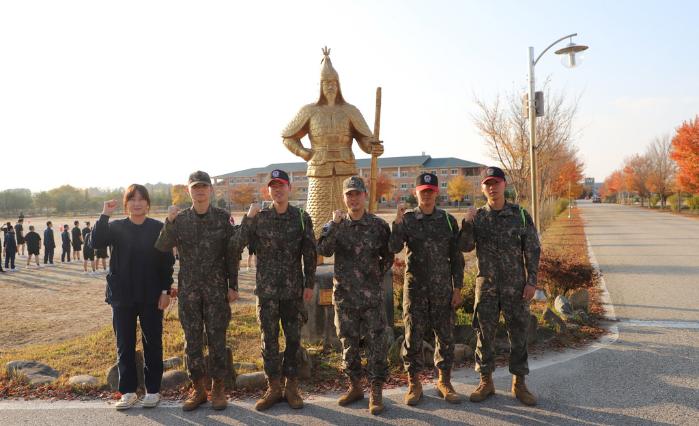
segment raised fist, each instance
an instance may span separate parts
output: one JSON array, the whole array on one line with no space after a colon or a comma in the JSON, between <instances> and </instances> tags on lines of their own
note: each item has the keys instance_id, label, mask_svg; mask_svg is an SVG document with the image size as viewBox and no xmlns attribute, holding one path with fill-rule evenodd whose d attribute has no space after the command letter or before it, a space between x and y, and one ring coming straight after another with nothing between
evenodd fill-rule
<instances>
[{"instance_id":1,"label":"raised fist","mask_svg":"<svg viewBox=\"0 0 699 426\"><path fill-rule=\"evenodd\" d=\"M467 222L472 222L476 215L477 210L475 208L471 207L467 209L465 213L464 220Z\"/></svg>"},{"instance_id":2,"label":"raised fist","mask_svg":"<svg viewBox=\"0 0 699 426\"><path fill-rule=\"evenodd\" d=\"M333 221L336 223L340 223L345 217L345 212L341 210L335 210L333 213Z\"/></svg>"},{"instance_id":3,"label":"raised fist","mask_svg":"<svg viewBox=\"0 0 699 426\"><path fill-rule=\"evenodd\" d=\"M384 152L384 148L381 142L376 142L371 144L371 154L377 156L381 156Z\"/></svg>"},{"instance_id":4,"label":"raised fist","mask_svg":"<svg viewBox=\"0 0 699 426\"><path fill-rule=\"evenodd\" d=\"M247 215L247 217L251 219L255 217L260 210L260 208L259 204L255 203L252 203L249 208Z\"/></svg>"},{"instance_id":5,"label":"raised fist","mask_svg":"<svg viewBox=\"0 0 699 426\"><path fill-rule=\"evenodd\" d=\"M173 205L168 207L168 214L167 218L170 223L174 222L179 212L179 208Z\"/></svg>"},{"instance_id":6,"label":"raised fist","mask_svg":"<svg viewBox=\"0 0 699 426\"><path fill-rule=\"evenodd\" d=\"M102 214L107 216L111 216L112 213L116 210L117 206L117 201L113 199L104 202Z\"/></svg>"},{"instance_id":7,"label":"raised fist","mask_svg":"<svg viewBox=\"0 0 699 426\"><path fill-rule=\"evenodd\" d=\"M397 224L398 224L402 223L405 211L406 211L406 207L405 203L399 203L397 207L395 222Z\"/></svg>"}]
</instances>

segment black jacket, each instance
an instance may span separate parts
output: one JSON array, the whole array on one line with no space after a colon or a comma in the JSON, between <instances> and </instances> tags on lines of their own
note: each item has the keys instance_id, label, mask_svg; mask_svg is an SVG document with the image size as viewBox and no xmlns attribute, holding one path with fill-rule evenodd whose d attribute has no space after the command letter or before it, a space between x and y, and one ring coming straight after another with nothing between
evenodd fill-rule
<instances>
[{"instance_id":1,"label":"black jacket","mask_svg":"<svg viewBox=\"0 0 699 426\"><path fill-rule=\"evenodd\" d=\"M56 247L54 237L54 233L52 228L47 228L44 232L44 247L49 248L54 248Z\"/></svg>"},{"instance_id":2,"label":"black jacket","mask_svg":"<svg viewBox=\"0 0 699 426\"><path fill-rule=\"evenodd\" d=\"M106 297L105 301L113 306L131 306L138 303L157 304L160 295L163 290L169 290L172 283L174 259L172 252L161 252L155 249L154 245L163 226L162 222L149 218L141 225L134 224L127 218L109 222L109 216L102 215L95 225L90 238L92 247L104 250L107 246L111 246L110 271L107 277Z\"/></svg>"}]
</instances>

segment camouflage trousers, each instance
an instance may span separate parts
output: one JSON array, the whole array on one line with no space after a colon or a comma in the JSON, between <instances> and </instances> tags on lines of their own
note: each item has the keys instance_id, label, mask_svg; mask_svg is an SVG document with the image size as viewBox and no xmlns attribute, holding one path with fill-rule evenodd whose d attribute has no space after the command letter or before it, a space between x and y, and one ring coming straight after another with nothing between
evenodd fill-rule
<instances>
[{"instance_id":1,"label":"camouflage trousers","mask_svg":"<svg viewBox=\"0 0 699 426\"><path fill-rule=\"evenodd\" d=\"M360 308L343 307L335 305L335 325L337 334L341 341L343 350L343 368L346 375L352 380L360 380L362 375L360 339L364 337L364 348L367 359L367 375L370 382L385 382L388 376L387 352L388 348L385 334L386 322L383 304L376 307Z\"/></svg>"},{"instance_id":2,"label":"camouflage trousers","mask_svg":"<svg viewBox=\"0 0 699 426\"><path fill-rule=\"evenodd\" d=\"M405 326L405 337L401 353L406 371L411 375L415 375L424 368L423 355L423 340L427 333L434 333L436 340L434 355L434 365L441 370L449 370L453 367L454 355L454 345L453 334L455 319L454 310L451 306L451 299L437 300L424 296L412 297L406 289L403 298L403 318Z\"/></svg>"},{"instance_id":3,"label":"camouflage trousers","mask_svg":"<svg viewBox=\"0 0 699 426\"><path fill-rule=\"evenodd\" d=\"M204 351L205 341L208 348L210 363L210 370L207 374L213 378L224 378L226 371L226 333L231 316L231 311L227 299L227 289L224 285L219 288L205 290L184 288L179 294L178 312L185 338L185 351L190 379L194 381L206 376L207 372Z\"/></svg>"},{"instance_id":4,"label":"camouflage trousers","mask_svg":"<svg viewBox=\"0 0 699 426\"><path fill-rule=\"evenodd\" d=\"M517 375L527 375L529 371L528 365L527 336L530 317L529 303L522 299L522 288L517 288L505 285L500 286L485 279L478 277L476 285L476 303L474 309L473 326L477 335L477 346L475 352L475 370L482 374L491 374L495 369L495 356L494 341L501 311L504 317L510 345L509 368L510 373Z\"/></svg>"},{"instance_id":5,"label":"camouflage trousers","mask_svg":"<svg viewBox=\"0 0 699 426\"><path fill-rule=\"evenodd\" d=\"M256 302L257 318L261 331L261 346L265 375L269 378L280 378L282 372L285 377L292 378L297 377L297 356L300 346L300 332L302 325L307 321L302 299L292 300L262 299L258 297ZM285 338L285 348L283 360L283 367L280 359L279 346L280 320Z\"/></svg>"}]
</instances>

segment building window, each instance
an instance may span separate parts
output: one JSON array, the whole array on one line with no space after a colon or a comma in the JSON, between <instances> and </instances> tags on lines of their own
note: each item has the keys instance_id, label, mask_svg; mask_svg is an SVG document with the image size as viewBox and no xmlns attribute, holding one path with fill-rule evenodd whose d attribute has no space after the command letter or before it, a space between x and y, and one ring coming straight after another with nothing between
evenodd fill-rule
<instances>
[{"instance_id":1,"label":"building window","mask_svg":"<svg viewBox=\"0 0 699 426\"><path fill-rule=\"evenodd\" d=\"M440 185L441 188L446 188L447 186L447 182L442 182Z\"/></svg>"},{"instance_id":2,"label":"building window","mask_svg":"<svg viewBox=\"0 0 699 426\"><path fill-rule=\"evenodd\" d=\"M447 175L448 173L447 169L441 169L440 172L441 175Z\"/></svg>"},{"instance_id":3,"label":"building window","mask_svg":"<svg viewBox=\"0 0 699 426\"><path fill-rule=\"evenodd\" d=\"M403 190L406 190L410 188L410 184L404 183L402 183L400 187L402 191Z\"/></svg>"},{"instance_id":4,"label":"building window","mask_svg":"<svg viewBox=\"0 0 699 426\"><path fill-rule=\"evenodd\" d=\"M451 169L451 175L456 175L458 174L458 170L456 169Z\"/></svg>"}]
</instances>

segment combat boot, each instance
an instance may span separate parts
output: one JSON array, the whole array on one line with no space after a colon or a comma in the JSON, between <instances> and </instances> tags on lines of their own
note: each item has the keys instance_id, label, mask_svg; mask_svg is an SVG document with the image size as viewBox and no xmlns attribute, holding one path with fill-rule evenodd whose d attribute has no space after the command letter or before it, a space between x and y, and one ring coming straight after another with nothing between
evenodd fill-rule
<instances>
[{"instance_id":1,"label":"combat boot","mask_svg":"<svg viewBox=\"0 0 699 426\"><path fill-rule=\"evenodd\" d=\"M492 372L487 374L481 374L480 378L480 382L478 386L475 391L471 394L469 398L471 402L481 402L485 400L490 396L495 394L495 390L494 385L492 378Z\"/></svg>"},{"instance_id":2,"label":"combat boot","mask_svg":"<svg viewBox=\"0 0 699 426\"><path fill-rule=\"evenodd\" d=\"M376 381L372 382L371 389L369 404L369 410L372 415L377 415L381 413L384 409L384 405L382 399L382 390L383 382Z\"/></svg>"},{"instance_id":3,"label":"combat boot","mask_svg":"<svg viewBox=\"0 0 699 426\"><path fill-rule=\"evenodd\" d=\"M212 382L211 400L212 408L215 410L224 410L227 406L227 398L225 393L225 389L224 380L221 378L214 378Z\"/></svg>"},{"instance_id":4,"label":"combat boot","mask_svg":"<svg viewBox=\"0 0 699 426\"><path fill-rule=\"evenodd\" d=\"M404 398L404 402L408 405L412 406L417 405L422 396L422 388L421 383L417 375L409 375L409 384L408 391Z\"/></svg>"},{"instance_id":5,"label":"combat boot","mask_svg":"<svg viewBox=\"0 0 699 426\"><path fill-rule=\"evenodd\" d=\"M279 378L268 378L268 388L265 394L256 402L255 407L256 411L261 411L265 410L269 408L278 402L282 399L282 393Z\"/></svg>"},{"instance_id":6,"label":"combat boot","mask_svg":"<svg viewBox=\"0 0 699 426\"><path fill-rule=\"evenodd\" d=\"M182 407L183 411L191 411L195 409L202 404L206 403L208 397L205 383L206 379L207 378L203 377L193 382L191 391L188 397L184 402Z\"/></svg>"},{"instance_id":7,"label":"combat boot","mask_svg":"<svg viewBox=\"0 0 699 426\"><path fill-rule=\"evenodd\" d=\"M513 375L512 387L511 391L517 399L525 405L530 406L535 406L537 403L536 397L530 392L526 386L525 381L525 375Z\"/></svg>"},{"instance_id":8,"label":"combat boot","mask_svg":"<svg viewBox=\"0 0 699 426\"><path fill-rule=\"evenodd\" d=\"M299 409L303 407L303 400L301 396L298 389L298 378L286 378L285 388L284 395L290 407L295 409Z\"/></svg>"},{"instance_id":9,"label":"combat boot","mask_svg":"<svg viewBox=\"0 0 699 426\"><path fill-rule=\"evenodd\" d=\"M450 381L451 370L443 370L439 369L439 376L437 385L437 389L439 396L444 398L448 403L456 404L461 402L461 398L455 391Z\"/></svg>"},{"instance_id":10,"label":"combat boot","mask_svg":"<svg viewBox=\"0 0 699 426\"><path fill-rule=\"evenodd\" d=\"M350 379L350 384L347 392L340 397L337 401L339 406L345 406L353 402L363 399L364 395L362 387L359 379Z\"/></svg>"}]
</instances>

